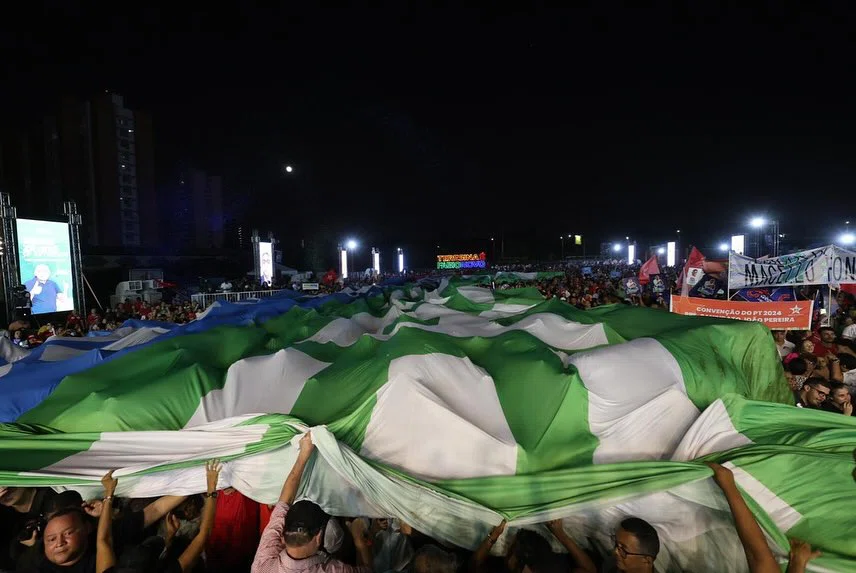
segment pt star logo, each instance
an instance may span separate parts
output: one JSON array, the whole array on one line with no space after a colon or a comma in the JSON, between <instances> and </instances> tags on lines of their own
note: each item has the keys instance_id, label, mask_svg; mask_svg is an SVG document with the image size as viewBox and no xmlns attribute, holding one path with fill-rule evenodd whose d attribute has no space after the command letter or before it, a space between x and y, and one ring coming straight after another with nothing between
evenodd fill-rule
<instances>
[{"instance_id":1,"label":"pt star logo","mask_svg":"<svg viewBox=\"0 0 856 573\"><path fill-rule=\"evenodd\" d=\"M802 307L798 306L800 305L796 305L793 307L788 308L791 312L791 316L796 315L801 315Z\"/></svg>"}]
</instances>

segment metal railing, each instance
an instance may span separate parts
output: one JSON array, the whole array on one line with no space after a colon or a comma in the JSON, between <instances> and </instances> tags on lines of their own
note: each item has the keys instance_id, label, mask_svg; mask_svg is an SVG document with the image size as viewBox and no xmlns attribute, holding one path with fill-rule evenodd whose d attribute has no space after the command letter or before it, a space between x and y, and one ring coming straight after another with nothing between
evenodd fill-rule
<instances>
[{"instance_id":1,"label":"metal railing","mask_svg":"<svg viewBox=\"0 0 856 573\"><path fill-rule=\"evenodd\" d=\"M207 293L199 293L191 295L191 300L195 303L199 304L202 308L206 308L212 303L216 301L236 302L264 298L284 291L286 289L277 289L275 290L245 291L234 291Z\"/></svg>"}]
</instances>

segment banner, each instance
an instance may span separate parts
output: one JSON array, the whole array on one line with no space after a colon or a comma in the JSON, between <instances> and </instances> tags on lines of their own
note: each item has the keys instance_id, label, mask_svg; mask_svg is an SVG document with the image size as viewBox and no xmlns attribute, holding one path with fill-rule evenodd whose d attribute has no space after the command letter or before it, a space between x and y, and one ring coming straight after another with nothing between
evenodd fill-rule
<instances>
[{"instance_id":1,"label":"banner","mask_svg":"<svg viewBox=\"0 0 856 573\"><path fill-rule=\"evenodd\" d=\"M637 277L626 277L621 280L621 287L625 292L627 297L641 294L642 288Z\"/></svg>"},{"instance_id":2,"label":"banner","mask_svg":"<svg viewBox=\"0 0 856 573\"><path fill-rule=\"evenodd\" d=\"M667 289L666 283L660 274L652 275L651 278L650 289L651 287L652 292L658 295L662 295Z\"/></svg>"},{"instance_id":3,"label":"banner","mask_svg":"<svg viewBox=\"0 0 856 573\"><path fill-rule=\"evenodd\" d=\"M678 314L690 316L702 316L760 322L766 325L772 330L810 330L812 317L813 301L807 301L767 302L761 303L727 300L701 299L686 297L681 297L676 295L671 297L671 312Z\"/></svg>"},{"instance_id":4,"label":"banner","mask_svg":"<svg viewBox=\"0 0 856 573\"><path fill-rule=\"evenodd\" d=\"M792 301L797 300L793 287L779 287L774 289L766 288L750 288L742 289L735 294L748 302L771 302Z\"/></svg>"},{"instance_id":5,"label":"banner","mask_svg":"<svg viewBox=\"0 0 856 573\"><path fill-rule=\"evenodd\" d=\"M856 283L856 251L852 251L838 247L834 247L832 259L829 263L827 271L827 284L831 285L836 288L841 284L852 284Z\"/></svg>"},{"instance_id":6,"label":"banner","mask_svg":"<svg viewBox=\"0 0 856 573\"><path fill-rule=\"evenodd\" d=\"M701 278L694 281L693 285L689 290L689 298L715 298L719 295L725 295L725 285L714 276L704 273ZM688 276L687 285L691 284Z\"/></svg>"},{"instance_id":7,"label":"banner","mask_svg":"<svg viewBox=\"0 0 856 573\"><path fill-rule=\"evenodd\" d=\"M259 258L259 280L260 284L269 286L272 284L273 276L272 247L272 242L258 242Z\"/></svg>"},{"instance_id":8,"label":"banner","mask_svg":"<svg viewBox=\"0 0 856 573\"><path fill-rule=\"evenodd\" d=\"M856 252L829 245L825 247L795 253L773 258L754 259L732 252L729 256L729 289L739 290L745 288L769 286L829 284L833 286L856 283Z\"/></svg>"}]
</instances>

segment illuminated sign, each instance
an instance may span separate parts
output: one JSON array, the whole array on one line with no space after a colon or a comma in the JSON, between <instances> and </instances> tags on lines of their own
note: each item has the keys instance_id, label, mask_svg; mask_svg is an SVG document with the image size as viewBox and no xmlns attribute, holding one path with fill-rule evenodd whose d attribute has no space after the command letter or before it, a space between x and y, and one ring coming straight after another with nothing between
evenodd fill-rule
<instances>
[{"instance_id":1,"label":"illuminated sign","mask_svg":"<svg viewBox=\"0 0 856 573\"><path fill-rule=\"evenodd\" d=\"M71 246L68 223L23 219L17 219L18 249L20 280L29 294L32 315L74 310L73 282L73 268L71 254Z\"/></svg>"},{"instance_id":2,"label":"illuminated sign","mask_svg":"<svg viewBox=\"0 0 856 573\"><path fill-rule=\"evenodd\" d=\"M463 269L486 268L486 256L484 252L477 254L463 254L437 255L437 269Z\"/></svg>"}]
</instances>

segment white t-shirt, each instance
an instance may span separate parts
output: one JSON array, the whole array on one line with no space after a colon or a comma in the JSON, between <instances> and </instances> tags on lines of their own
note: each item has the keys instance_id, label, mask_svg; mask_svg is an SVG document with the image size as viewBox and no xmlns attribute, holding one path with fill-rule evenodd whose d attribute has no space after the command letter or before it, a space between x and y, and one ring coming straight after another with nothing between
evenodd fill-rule
<instances>
[{"instance_id":1,"label":"white t-shirt","mask_svg":"<svg viewBox=\"0 0 856 573\"><path fill-rule=\"evenodd\" d=\"M841 337L851 340L856 340L856 324L852 324L844 328Z\"/></svg>"},{"instance_id":2,"label":"white t-shirt","mask_svg":"<svg viewBox=\"0 0 856 573\"><path fill-rule=\"evenodd\" d=\"M777 346L778 351L780 355L780 358L784 359L786 357L790 354L794 352L795 346L792 342L785 340L782 346Z\"/></svg>"},{"instance_id":3,"label":"white t-shirt","mask_svg":"<svg viewBox=\"0 0 856 573\"><path fill-rule=\"evenodd\" d=\"M849 387L851 392L856 391L856 370L850 370L843 373L843 383Z\"/></svg>"}]
</instances>

